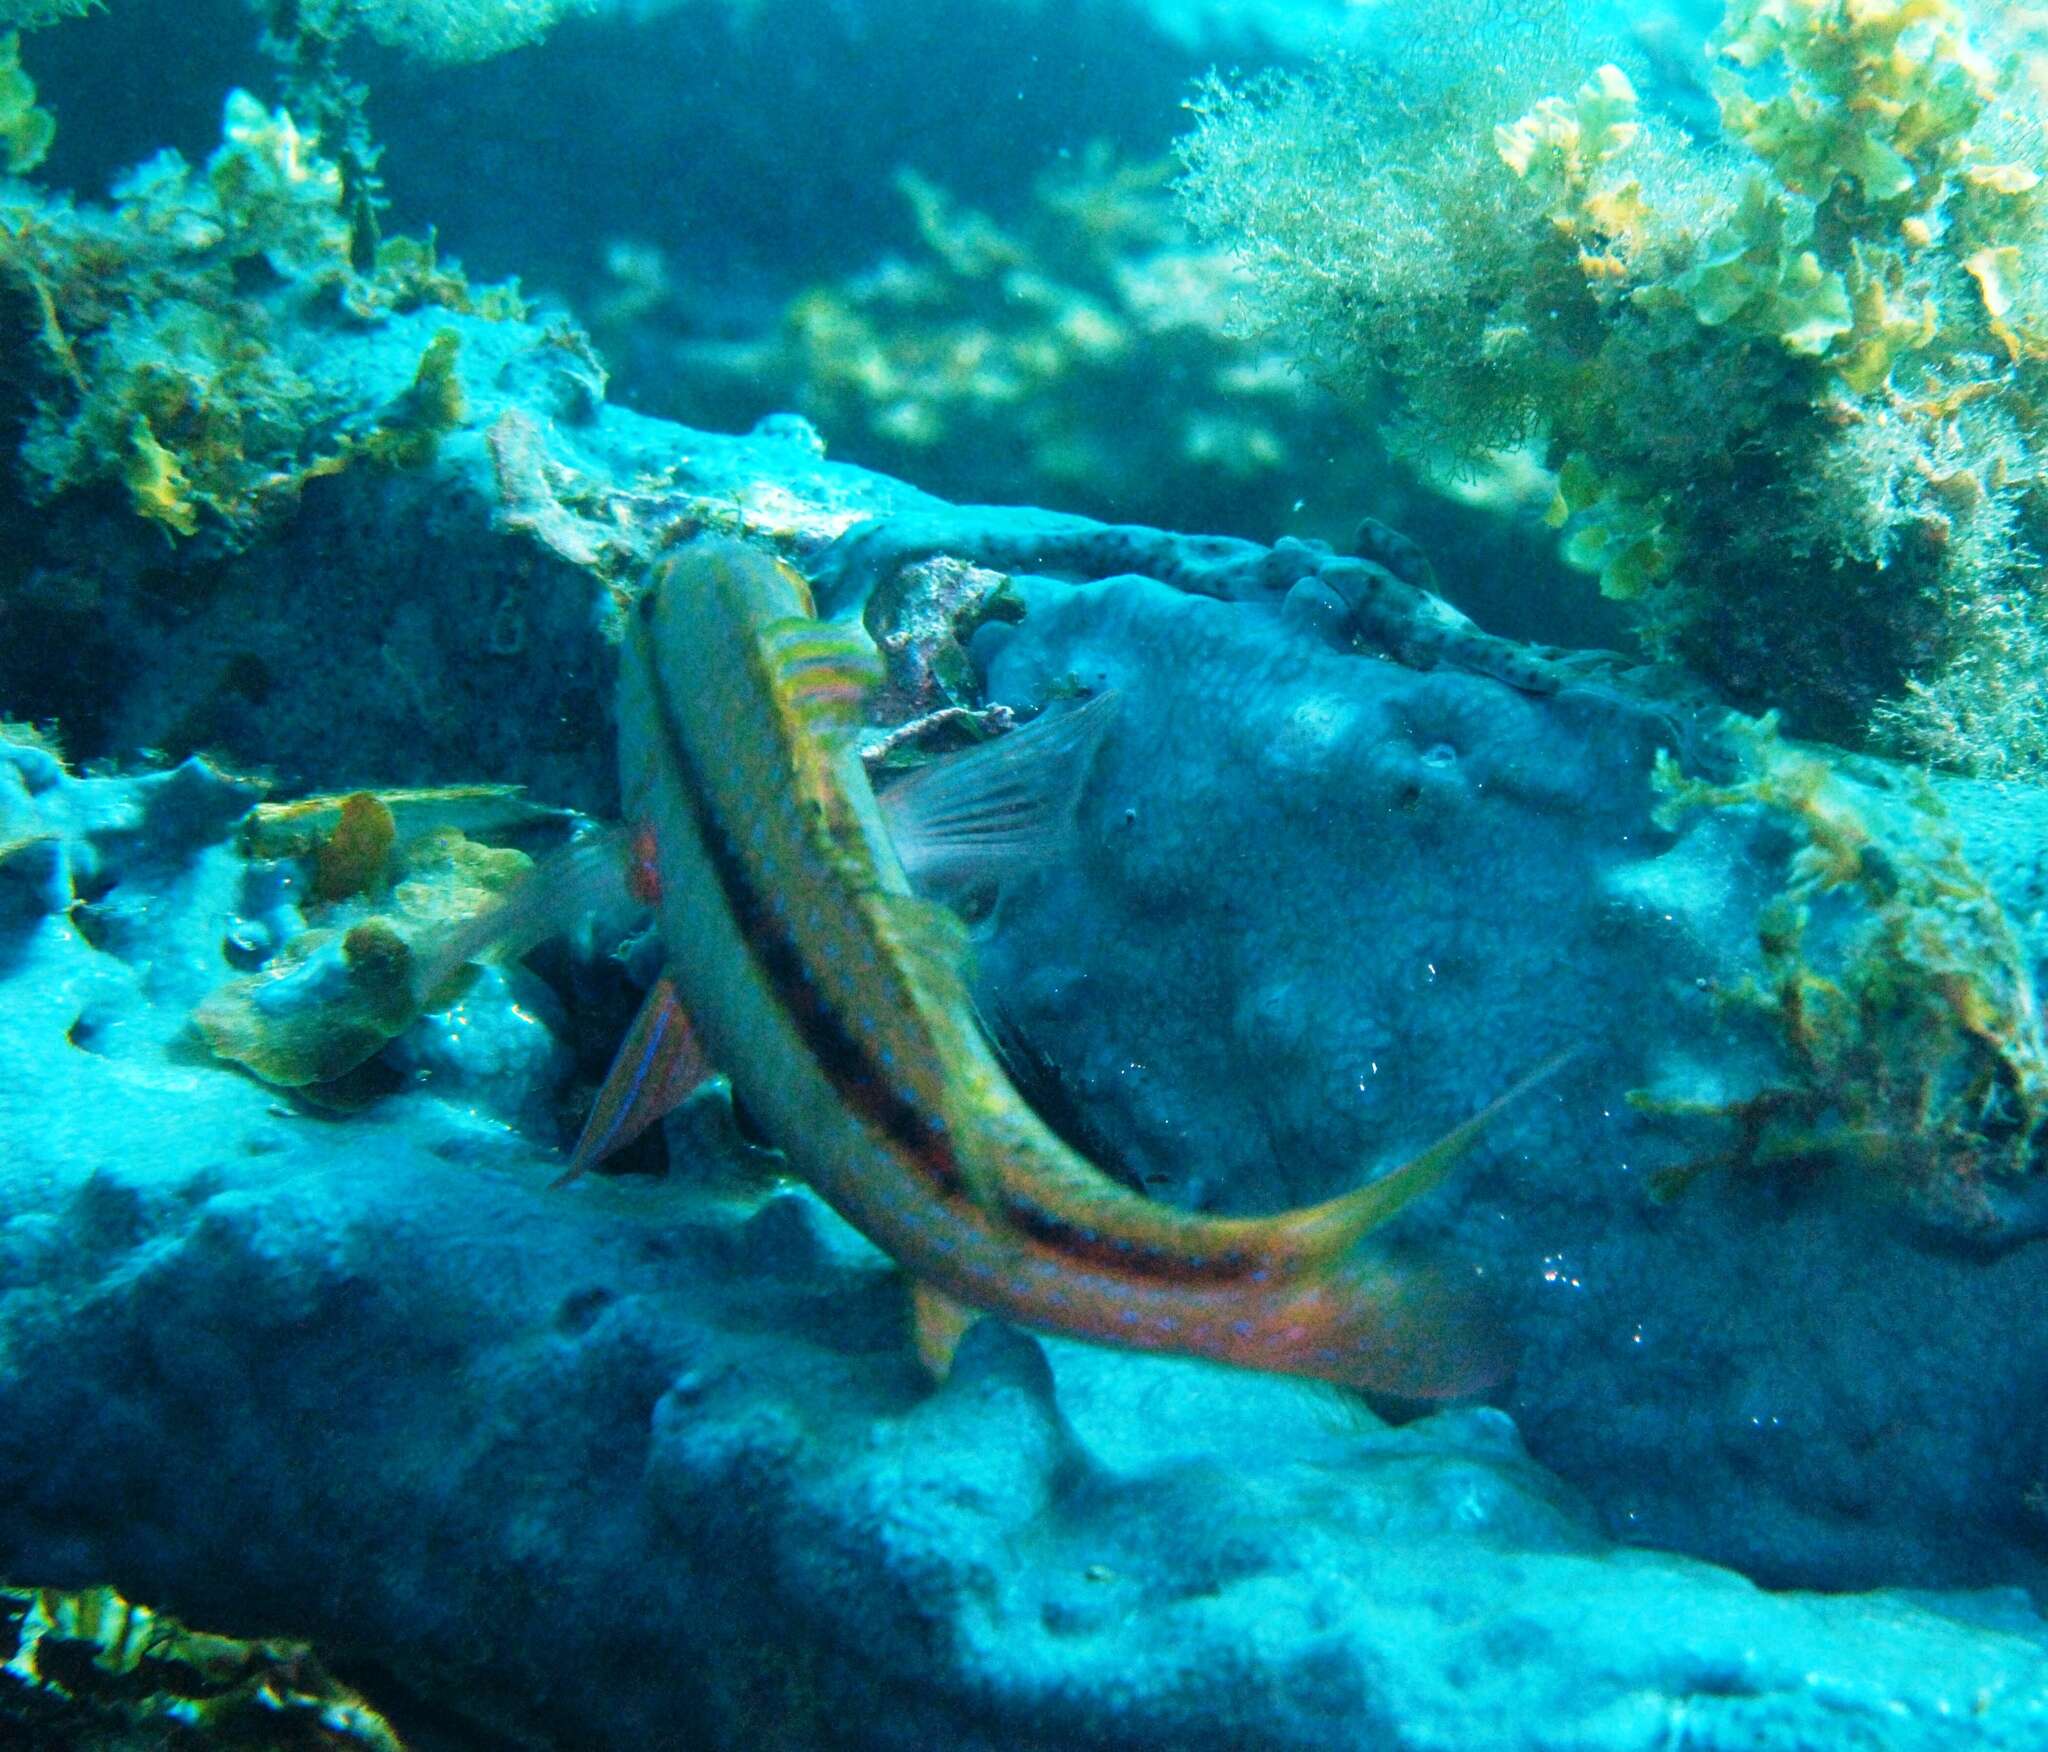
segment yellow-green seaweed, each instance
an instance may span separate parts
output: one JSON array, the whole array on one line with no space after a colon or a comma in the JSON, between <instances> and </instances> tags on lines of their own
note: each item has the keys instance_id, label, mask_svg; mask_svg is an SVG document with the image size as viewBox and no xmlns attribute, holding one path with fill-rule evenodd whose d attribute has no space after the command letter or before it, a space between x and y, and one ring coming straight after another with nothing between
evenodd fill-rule
<instances>
[{"instance_id":1,"label":"yellow-green seaweed","mask_svg":"<svg viewBox=\"0 0 2048 1752\"><path fill-rule=\"evenodd\" d=\"M2048 205L2048 79L2025 17L1970 0L1732 0L1712 44L1721 138L1692 139L1644 103L1618 65L1571 66L1580 51L1539 0L1513 8L1450 4L1429 62L1333 63L1308 74L1212 84L1199 102L1186 189L1197 220L1247 253L1265 326L1381 420L1429 475L1448 458L1482 469L1501 448L1534 442L1558 476L1553 511L1567 558L1623 603L1649 652L1691 663L1740 703L1781 704L1804 732L1878 743L1991 776L2048 772L2048 698L2030 682L2048 663L2032 597L2033 556L2048 540ZM1517 16L1534 27L1508 56L1500 34Z\"/></svg>"},{"instance_id":2,"label":"yellow-green seaweed","mask_svg":"<svg viewBox=\"0 0 2048 1752\"><path fill-rule=\"evenodd\" d=\"M379 409L352 402L353 387L322 384L293 340L294 326L340 307L367 324L428 307L494 319L524 314L511 288L473 288L426 243L387 238L364 269L354 263L361 210L335 163L289 114L237 91L225 101L222 144L198 170L175 152L162 152L116 181L114 212L74 205L22 184L0 184L0 289L25 295L0 299L0 368L33 406L20 455L31 493L48 500L111 482L139 515L176 542L204 535L225 548L241 547L293 510L307 484L363 461L396 468L421 466L467 414L457 369L459 335L444 327L426 341L411 384ZM254 294L244 282L249 264L260 264L270 284Z\"/></svg>"},{"instance_id":3,"label":"yellow-green seaweed","mask_svg":"<svg viewBox=\"0 0 2048 1752\"><path fill-rule=\"evenodd\" d=\"M1774 718L1737 719L1727 725L1743 771L1725 785L1687 777L1667 752L1658 759L1659 821L1668 828L1698 810L1739 810L1760 816L1791 838L1782 887L1760 910L1756 933L1762 973L1721 993L1724 1003L1767 1020L1779 1037L1793 1076L1736 1101L1699 1106L1638 1097L1638 1105L1729 1122L1736 1141L1718 1160L1744 1170L1815 1159L1845 1159L1923 1212L1946 1221L1983 1221L1986 1182L2038 1172L2041 1129L2048 1116L2048 1041L2030 961L2004 909L1969 860L1931 785L1907 771L1887 791L1851 782L1823 755L1785 742ZM1691 1171L1663 1182L1673 1190Z\"/></svg>"},{"instance_id":4,"label":"yellow-green seaweed","mask_svg":"<svg viewBox=\"0 0 2048 1752\"><path fill-rule=\"evenodd\" d=\"M233 1744L256 1746L318 1745L344 1752L404 1752L399 1736L381 1714L330 1674L308 1646L279 1639L234 1638L195 1631L106 1587L64 1590L0 1586L0 1727L11 1723L35 1745L148 1745L177 1749Z\"/></svg>"},{"instance_id":5,"label":"yellow-green seaweed","mask_svg":"<svg viewBox=\"0 0 2048 1752\"><path fill-rule=\"evenodd\" d=\"M19 33L0 35L0 171L9 176L21 176L39 166L55 137L55 123L49 112L35 106L36 87L21 65Z\"/></svg>"}]
</instances>

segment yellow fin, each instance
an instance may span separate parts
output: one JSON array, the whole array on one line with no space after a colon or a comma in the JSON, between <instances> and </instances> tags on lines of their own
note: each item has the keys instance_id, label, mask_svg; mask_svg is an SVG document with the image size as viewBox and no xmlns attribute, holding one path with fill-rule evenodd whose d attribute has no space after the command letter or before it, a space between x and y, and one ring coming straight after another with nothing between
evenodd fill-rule
<instances>
[{"instance_id":1,"label":"yellow fin","mask_svg":"<svg viewBox=\"0 0 2048 1752\"><path fill-rule=\"evenodd\" d=\"M769 664L778 696L791 706L813 733L823 736L852 731L860 726L866 698L884 676L880 657L864 633L848 625L799 617L786 617L770 622L758 636Z\"/></svg>"},{"instance_id":2,"label":"yellow fin","mask_svg":"<svg viewBox=\"0 0 2048 1752\"><path fill-rule=\"evenodd\" d=\"M912 975L920 994L933 1004L947 1007L960 1006L959 1014L970 1014L973 953L968 926L958 914L944 904L905 894L883 892L872 896L886 922L891 949Z\"/></svg>"},{"instance_id":3,"label":"yellow fin","mask_svg":"<svg viewBox=\"0 0 2048 1752\"><path fill-rule=\"evenodd\" d=\"M1291 1233L1291 1252L1304 1263L1333 1262L1347 1255L1364 1236L1386 1223L1406 1206L1441 1183L1479 1134L1505 1109L1555 1074L1582 1050L1575 1047L1553 1056L1507 1089L1485 1107L1412 1158L1364 1187L1307 1209L1272 1219Z\"/></svg>"},{"instance_id":4,"label":"yellow fin","mask_svg":"<svg viewBox=\"0 0 2048 1752\"><path fill-rule=\"evenodd\" d=\"M920 1362L935 1381L944 1381L948 1376L959 1344L966 1331L981 1315L982 1311L919 1279L912 1282L912 1304L914 1339Z\"/></svg>"}]
</instances>

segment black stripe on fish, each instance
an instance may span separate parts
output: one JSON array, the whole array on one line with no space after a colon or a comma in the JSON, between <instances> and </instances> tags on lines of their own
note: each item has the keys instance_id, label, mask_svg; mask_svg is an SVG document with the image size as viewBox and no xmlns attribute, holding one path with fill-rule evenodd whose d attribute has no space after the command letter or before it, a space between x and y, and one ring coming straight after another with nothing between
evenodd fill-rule
<instances>
[{"instance_id":1,"label":"black stripe on fish","mask_svg":"<svg viewBox=\"0 0 2048 1752\"><path fill-rule=\"evenodd\" d=\"M664 743L702 844L729 911L798 1032L840 1098L914 1162L942 1197L965 1198L969 1186L943 1125L903 1096L882 1072L843 1017L835 1012L809 977L796 942L750 878L733 837L716 815L704 776L687 749L666 682L652 650L648 664L654 708Z\"/></svg>"},{"instance_id":2,"label":"black stripe on fish","mask_svg":"<svg viewBox=\"0 0 2048 1752\"><path fill-rule=\"evenodd\" d=\"M970 1184L942 1122L926 1114L898 1091L808 975L795 940L751 880L735 840L716 815L704 777L685 744L665 678L650 649L649 672L654 708L662 738L724 900L775 994L839 1097L909 1157L943 1198L969 1198ZM1172 1284L1259 1281L1258 1261L1236 1248L1205 1256L1182 1253L1098 1231L1013 1195L1003 1196L1003 1212L1020 1232L1064 1257L1095 1262L1116 1273ZM650 643L654 615L647 613Z\"/></svg>"},{"instance_id":3,"label":"black stripe on fish","mask_svg":"<svg viewBox=\"0 0 2048 1752\"><path fill-rule=\"evenodd\" d=\"M1236 1247L1206 1255L1187 1253L1099 1231L1082 1222L1006 1193L1001 1202L1002 1215L1024 1235L1064 1257L1095 1265L1115 1274L1152 1279L1172 1285L1221 1284L1257 1281L1258 1261Z\"/></svg>"}]
</instances>

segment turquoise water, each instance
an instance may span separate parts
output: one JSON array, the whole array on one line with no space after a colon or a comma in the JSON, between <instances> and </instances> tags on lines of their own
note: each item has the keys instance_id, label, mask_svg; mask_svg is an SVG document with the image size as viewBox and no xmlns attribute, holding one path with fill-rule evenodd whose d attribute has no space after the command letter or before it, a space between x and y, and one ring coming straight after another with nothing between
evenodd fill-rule
<instances>
[{"instance_id":1,"label":"turquoise water","mask_svg":"<svg viewBox=\"0 0 2048 1752\"><path fill-rule=\"evenodd\" d=\"M1721 7L1321 0L108 0L0 0L0 1747L1081 1748L2033 1748L2048 1744L2048 1437L2041 1352L2048 804L2038 557L2048 540L2048 48L2032 15L1979 0L1738 0Z\"/></svg>"}]
</instances>

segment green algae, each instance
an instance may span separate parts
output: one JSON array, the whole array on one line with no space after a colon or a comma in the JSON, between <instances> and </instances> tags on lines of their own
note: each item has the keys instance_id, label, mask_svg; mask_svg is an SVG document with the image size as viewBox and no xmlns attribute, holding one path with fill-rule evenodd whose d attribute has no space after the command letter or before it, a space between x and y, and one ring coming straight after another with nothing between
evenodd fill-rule
<instances>
[{"instance_id":1,"label":"green algae","mask_svg":"<svg viewBox=\"0 0 2048 1752\"><path fill-rule=\"evenodd\" d=\"M1262 325L1380 421L1421 468L1491 468L1502 450L1529 445L1552 470L1564 556L1623 604L1645 648L1691 665L1741 702L1781 705L1803 732L1886 745L1971 772L2020 775L2048 771L2048 706L2032 685L2048 650L2028 579L2048 530L2048 274L2048 117L2038 44L2004 13L1947 0L1732 0L1713 45L1721 137L1695 141L1640 100L1625 70L1578 51L1563 29L1505 55L1498 9L1464 7L1464 48L1440 25L1434 55L1210 85L1200 101L1185 187L1196 220L1246 253Z\"/></svg>"},{"instance_id":2,"label":"green algae","mask_svg":"<svg viewBox=\"0 0 2048 1752\"><path fill-rule=\"evenodd\" d=\"M2048 1039L2031 962L2008 914L1969 859L1932 786L1918 775L1873 772L1859 784L1819 752L1787 744L1773 720L1732 719L1727 729L1743 771L1725 785L1686 777L1668 753L1658 760L1659 824L1672 828L1696 812L1736 810L1762 818L1788 840L1782 885L1756 915L1760 972L1720 993L1724 1006L1763 1019L1779 1039L1792 1076L1739 1100L1702 1107L1638 1096L1638 1106L1732 1123L1736 1141L1716 1162L1744 1171L1829 1159L1852 1161L1863 1178L1940 1223L1987 1223L1986 1186L2039 1171L2039 1136L2048 1117ZM1701 1165L1663 1180L1674 1191Z\"/></svg>"},{"instance_id":3,"label":"green algae","mask_svg":"<svg viewBox=\"0 0 2048 1752\"><path fill-rule=\"evenodd\" d=\"M80 206L19 183L0 188L0 287L17 295L0 302L7 374L33 406L20 454L31 493L43 501L113 485L136 514L178 540L205 535L223 549L241 548L291 513L307 484L362 461L400 469L422 466L465 415L455 331L443 328L428 339L411 386L382 408L360 406L355 389L325 385L305 352L307 336L338 319L367 324L431 307L496 318L524 314L510 288L473 288L426 243L386 239L366 272L356 266L349 191L338 167L288 114L237 90L226 100L222 143L201 168L164 151L115 183L113 211Z\"/></svg>"},{"instance_id":4,"label":"green algae","mask_svg":"<svg viewBox=\"0 0 2048 1752\"><path fill-rule=\"evenodd\" d=\"M36 87L21 65L19 34L0 35L0 170L10 176L21 176L39 166L55 137L55 123L50 113L35 106Z\"/></svg>"}]
</instances>

